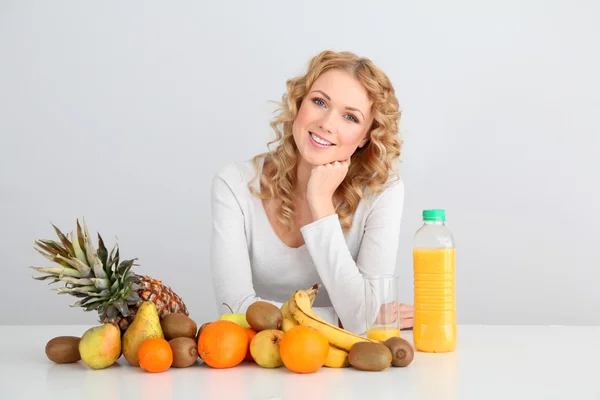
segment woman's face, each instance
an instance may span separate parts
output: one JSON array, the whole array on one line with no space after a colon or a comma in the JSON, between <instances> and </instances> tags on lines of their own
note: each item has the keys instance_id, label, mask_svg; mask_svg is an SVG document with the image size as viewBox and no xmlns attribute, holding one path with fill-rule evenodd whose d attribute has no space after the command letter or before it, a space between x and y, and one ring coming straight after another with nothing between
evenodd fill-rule
<instances>
[{"instance_id":1,"label":"woman's face","mask_svg":"<svg viewBox=\"0 0 600 400\"><path fill-rule=\"evenodd\" d=\"M310 164L315 166L348 159L358 148L364 146L368 138L367 133L372 121L371 110L371 103L366 90L359 81L347 72L340 70L329 70L320 76L314 83L309 92L303 100L293 124L293 136L301 157Z\"/></svg>"}]
</instances>

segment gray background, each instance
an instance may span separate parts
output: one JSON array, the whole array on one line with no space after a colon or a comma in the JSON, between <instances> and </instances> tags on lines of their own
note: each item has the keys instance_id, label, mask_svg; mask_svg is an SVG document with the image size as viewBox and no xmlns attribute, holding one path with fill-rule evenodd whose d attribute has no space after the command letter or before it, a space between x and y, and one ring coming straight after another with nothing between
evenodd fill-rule
<instances>
[{"instance_id":1,"label":"gray background","mask_svg":"<svg viewBox=\"0 0 600 400\"><path fill-rule=\"evenodd\" d=\"M209 273L210 209L209 192L212 175L227 162L246 159L264 150L273 135L268 124L273 108L268 100L279 100L287 78L303 72L308 59L323 49L350 50L373 59L392 79L402 106L403 168L406 200L397 270L401 278L400 300L412 302L411 242L423 208L444 207L457 242L457 305L461 324L600 324L600 265L596 249L600 233L598 174L600 63L598 50L600 3L592 1L449 1L237 2L155 2L3 1L0 5L0 248L4 286L0 292L0 324L94 324L97 316L68 307L75 299L53 293L45 283L33 280L29 265L50 265L31 248L34 238L54 238L51 221L65 231L74 230L76 218L85 217L93 235L98 230L111 248L118 236L122 257L139 259L138 272L157 277L184 297L193 318L200 323L217 317Z\"/></svg>"}]
</instances>

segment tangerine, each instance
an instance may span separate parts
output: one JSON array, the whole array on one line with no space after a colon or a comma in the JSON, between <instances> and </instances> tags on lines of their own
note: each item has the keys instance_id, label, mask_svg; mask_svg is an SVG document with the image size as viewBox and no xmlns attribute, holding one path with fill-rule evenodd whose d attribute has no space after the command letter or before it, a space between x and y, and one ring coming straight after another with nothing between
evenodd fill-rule
<instances>
[{"instance_id":1,"label":"tangerine","mask_svg":"<svg viewBox=\"0 0 600 400\"><path fill-rule=\"evenodd\" d=\"M203 361L212 368L231 368L241 363L244 359L247 353L248 347L248 335L243 327L233 322L226 320L218 320L207 326L202 332L198 340L198 352Z\"/></svg>"},{"instance_id":2,"label":"tangerine","mask_svg":"<svg viewBox=\"0 0 600 400\"><path fill-rule=\"evenodd\" d=\"M250 349L250 344L252 339L257 333L256 331L251 328L245 328L246 333L248 337L248 348L246 353L245 360L250 361L254 361L254 359L251 354Z\"/></svg>"},{"instance_id":3,"label":"tangerine","mask_svg":"<svg viewBox=\"0 0 600 400\"><path fill-rule=\"evenodd\" d=\"M329 343L327 339L324 335L313 328L301 325L296 325L285 333L280 343L280 352L281 358L285 366L290 370L297 373L313 373L323 366L327 358L329 350Z\"/></svg>"},{"instance_id":4,"label":"tangerine","mask_svg":"<svg viewBox=\"0 0 600 400\"><path fill-rule=\"evenodd\" d=\"M149 372L154 373L163 372L170 368L173 362L173 355L171 347L168 342L168 341L163 338L157 337L147 339L143 342L138 351L139 363L140 368Z\"/></svg>"}]
</instances>

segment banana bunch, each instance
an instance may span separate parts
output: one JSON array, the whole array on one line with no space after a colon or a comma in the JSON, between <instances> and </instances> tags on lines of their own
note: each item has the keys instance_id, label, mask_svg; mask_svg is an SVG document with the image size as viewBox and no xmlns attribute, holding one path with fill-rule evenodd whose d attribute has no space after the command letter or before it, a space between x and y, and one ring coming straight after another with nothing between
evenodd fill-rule
<instances>
[{"instance_id":1,"label":"banana bunch","mask_svg":"<svg viewBox=\"0 0 600 400\"><path fill-rule=\"evenodd\" d=\"M294 317L290 311L289 307L289 303L293 300L294 293L292 293L289 300L282 305L281 310L283 318L282 325L282 330L285 332L298 324ZM305 291L309 298L311 307L312 307L320 286L319 284L315 284L310 288Z\"/></svg>"},{"instance_id":2,"label":"banana bunch","mask_svg":"<svg viewBox=\"0 0 600 400\"><path fill-rule=\"evenodd\" d=\"M352 333L330 323L318 316L311 310L318 291L318 285L316 285L307 290L299 290L295 292L290 296L289 300L284 303L281 309L283 317L282 330L286 331L299 324L307 326L315 329L325 336L329 342L329 350L327 359L324 366L334 368L340 368L349 366L349 352L353 344L360 342L372 342L372 340L366 338Z\"/></svg>"}]
</instances>

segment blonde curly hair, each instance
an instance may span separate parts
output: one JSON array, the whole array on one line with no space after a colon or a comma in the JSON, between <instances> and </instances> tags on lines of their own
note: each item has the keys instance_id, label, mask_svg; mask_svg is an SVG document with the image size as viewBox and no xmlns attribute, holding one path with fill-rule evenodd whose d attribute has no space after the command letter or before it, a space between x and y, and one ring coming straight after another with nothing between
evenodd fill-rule
<instances>
[{"instance_id":1,"label":"blonde curly hair","mask_svg":"<svg viewBox=\"0 0 600 400\"><path fill-rule=\"evenodd\" d=\"M367 188L377 193L388 180L390 174L398 175L393 163L399 158L402 142L397 136L401 113L394 89L388 77L368 59L347 51L337 52L327 50L320 53L309 61L307 74L289 79L286 84L287 88L278 109L279 113L270 124L276 134L276 138L268 143L269 152L256 155L253 159L257 174L248 187L253 194L262 199L277 198L281 201L276 210L277 219L291 231L293 227L294 206L293 201L293 189L296 183L296 174L298 150L292 134L292 126L301 104L314 82L325 72L332 69L340 69L350 73L361 82L365 88L372 103L373 122L367 133L368 141L362 148L358 148L352 156L348 173L336 191L336 197L342 200L335 207L344 231L352 226L352 216L359 202L364 196ZM253 185L258 177L258 163L261 158L272 167L266 170L265 184L269 190L265 193L256 191ZM271 149L272 144L278 144L275 148Z\"/></svg>"}]
</instances>

